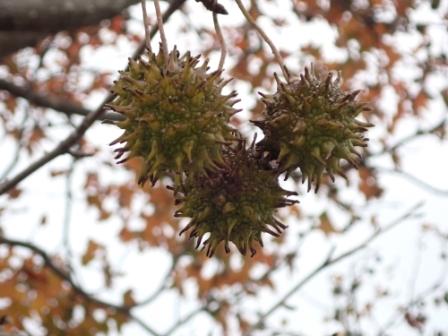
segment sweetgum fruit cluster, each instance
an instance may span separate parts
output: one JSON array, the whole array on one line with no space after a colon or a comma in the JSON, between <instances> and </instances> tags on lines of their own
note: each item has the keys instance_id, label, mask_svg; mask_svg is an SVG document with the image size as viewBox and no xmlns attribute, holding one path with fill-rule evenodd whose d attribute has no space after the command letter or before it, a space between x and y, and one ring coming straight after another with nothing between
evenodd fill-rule
<instances>
[{"instance_id":1,"label":"sweetgum fruit cluster","mask_svg":"<svg viewBox=\"0 0 448 336\"><path fill-rule=\"evenodd\" d=\"M149 179L153 184L160 178L181 171L199 172L215 166L215 162L222 162L221 145L234 139L233 130L229 125L229 118L237 112L232 106L237 102L235 92L225 96L221 92L227 82L222 79L220 72L208 73L207 61L198 67L199 57L193 57L188 53L181 55L175 48L165 61L162 51L158 55L148 51L145 56L135 61L130 59L127 71L121 72L120 77L113 86L112 91L116 97L108 107L124 116L124 120L115 123L125 132L111 144L122 143L123 147L116 149L118 159L122 162L134 157L140 157L144 163L138 180L141 185ZM128 157L120 159L126 152Z\"/></svg>"},{"instance_id":2,"label":"sweetgum fruit cluster","mask_svg":"<svg viewBox=\"0 0 448 336\"><path fill-rule=\"evenodd\" d=\"M138 156L142 161L142 169L137 181L142 184L149 180L153 183L167 175L173 182L172 188L178 207L175 216L191 218L180 234L188 232L190 238L196 239L196 248L202 247L210 258L222 242L226 253L230 252L230 243L234 244L244 256L248 251L252 257L256 252L255 244L263 246L262 234L267 233L278 237L286 227L277 217L277 209L298 202L290 198L297 193L282 189L279 184L279 175L300 171L302 179L318 189L322 174L327 173L334 179L334 174L343 174L340 161L344 159L356 167L360 154L354 148L368 146L364 133L371 124L356 120L357 115L369 107L356 100L357 92L346 92L341 89L339 76L312 67L303 74L284 83L276 77L278 85L277 92L272 95L262 95L266 107L262 120L252 122L265 133L262 140L247 147L242 135L229 125L230 117L239 111L232 107L237 101L235 92L225 95L221 92L227 82L221 78L221 71L210 72L206 61L199 65L199 57L193 57L188 53L181 55L175 48L166 59L163 53L156 54L149 52L136 61L131 60L126 71L122 72L112 89L116 96L109 107L124 116L123 120L114 123L124 131L112 144L122 144L116 151L119 163Z\"/></svg>"}]
</instances>

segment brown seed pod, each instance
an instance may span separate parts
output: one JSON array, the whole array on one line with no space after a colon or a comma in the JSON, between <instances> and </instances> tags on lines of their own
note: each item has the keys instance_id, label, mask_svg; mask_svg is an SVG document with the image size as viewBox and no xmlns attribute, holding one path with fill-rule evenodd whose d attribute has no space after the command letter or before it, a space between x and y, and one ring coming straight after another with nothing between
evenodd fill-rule
<instances>
[{"instance_id":1,"label":"brown seed pod","mask_svg":"<svg viewBox=\"0 0 448 336\"><path fill-rule=\"evenodd\" d=\"M224 163L221 168L201 176L188 176L178 187L175 193L180 208L175 215L179 217L191 217L190 223L179 234L189 231L190 238L197 238L196 247L202 246L206 251L207 256L211 257L220 243L224 242L225 252L230 253L230 242L234 243L243 256L249 250L252 257L256 252L254 241L263 246L262 233L265 232L277 237L287 227L275 217L276 209L293 204L298 202L287 198L297 193L286 191L280 187L278 181L278 175L271 170L267 170L261 167L254 155L253 147L246 149L243 141L237 145L227 148L223 153ZM205 234L209 234L208 238L202 243Z\"/></svg>"},{"instance_id":2,"label":"brown seed pod","mask_svg":"<svg viewBox=\"0 0 448 336\"><path fill-rule=\"evenodd\" d=\"M149 179L154 183L160 177L188 170L195 173L214 168L217 162L222 162L222 144L234 141L234 130L228 125L230 117L238 111L232 107L237 101L235 92L225 96L221 93L222 89L228 82L221 79L221 72L208 73L207 61L198 67L199 57L193 57L188 53L181 56L175 48L165 61L162 51L157 55L149 51L137 61L130 60L128 69L122 72L112 89L117 96L108 107L125 116L123 121L114 122L125 132L111 144L121 143L123 147L116 149L117 154L116 158L121 163L133 157L141 157L144 163L138 180L141 185ZM121 158L127 152L127 158Z\"/></svg>"},{"instance_id":3,"label":"brown seed pod","mask_svg":"<svg viewBox=\"0 0 448 336\"><path fill-rule=\"evenodd\" d=\"M374 125L354 119L363 111L369 109L367 105L356 100L359 91L345 92L341 89L339 76L311 66L298 78L290 79L288 83L283 83L276 77L278 86L277 91L274 95L261 95L266 106L264 120L252 122L263 130L265 138L257 144L258 152L267 152L271 158L278 161L280 171L289 173L299 168L302 176L302 181L308 180L308 191L314 183L318 191L322 174L326 171L334 181L334 174L342 174L340 163L342 158L356 167L361 156L354 147L367 147L367 139L364 135L368 128Z\"/></svg>"}]
</instances>

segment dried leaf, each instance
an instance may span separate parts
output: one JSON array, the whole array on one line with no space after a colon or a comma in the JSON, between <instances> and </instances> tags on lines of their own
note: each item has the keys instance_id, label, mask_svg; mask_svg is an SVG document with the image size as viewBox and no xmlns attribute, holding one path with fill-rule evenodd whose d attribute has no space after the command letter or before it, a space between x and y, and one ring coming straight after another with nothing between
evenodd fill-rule
<instances>
[{"instance_id":1,"label":"dried leaf","mask_svg":"<svg viewBox=\"0 0 448 336\"><path fill-rule=\"evenodd\" d=\"M327 236L328 236L334 233L339 233L340 231L334 227L327 214L327 212L324 212L320 215L319 220L319 224L318 229L319 229Z\"/></svg>"},{"instance_id":2,"label":"dried leaf","mask_svg":"<svg viewBox=\"0 0 448 336\"><path fill-rule=\"evenodd\" d=\"M87 265L89 263L94 259L98 252L104 250L104 247L101 245L92 240L89 240L87 248L83 255L81 260L83 265Z\"/></svg>"}]
</instances>

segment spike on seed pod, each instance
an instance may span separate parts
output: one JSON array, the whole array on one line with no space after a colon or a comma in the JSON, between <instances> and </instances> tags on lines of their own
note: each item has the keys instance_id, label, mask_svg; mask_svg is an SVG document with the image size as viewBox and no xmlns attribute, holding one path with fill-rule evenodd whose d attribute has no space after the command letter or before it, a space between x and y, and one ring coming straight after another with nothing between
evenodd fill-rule
<instances>
[{"instance_id":1,"label":"spike on seed pod","mask_svg":"<svg viewBox=\"0 0 448 336\"><path fill-rule=\"evenodd\" d=\"M180 208L177 213L185 217L190 217L191 221L180 233L189 231L194 232L193 236L198 239L197 244L198 247L203 236L208 233L210 237L201 244L210 258L215 252L220 243L224 241L224 249L227 254L230 250L229 243L233 243L241 253L246 254L249 250L251 257L256 253L253 242L257 242L262 246L261 233L265 232L278 237L286 227L275 218L276 208L298 203L288 197L297 193L287 191L281 188L278 183L278 173L263 168L255 156L256 152L252 147L247 148L244 140L223 148L223 158L226 163L216 170L209 171L207 175L184 175L184 183L176 188L175 195L177 199L181 199Z\"/></svg>"},{"instance_id":2,"label":"spike on seed pod","mask_svg":"<svg viewBox=\"0 0 448 336\"><path fill-rule=\"evenodd\" d=\"M108 107L123 115L125 120L114 123L125 132L112 143L125 143L119 152L129 152L125 160L135 157L142 157L143 165L138 181L142 184L148 180L154 183L161 177L185 171L200 173L207 169L212 170L217 168L215 162L222 161L221 145L216 139L228 144L235 140L235 131L228 125L231 116L237 111L232 107L234 100L230 97L222 94L223 81L218 72L208 73L207 60L199 67L199 56L193 57L188 53L181 56L176 48L169 53L167 63L162 52L155 54L149 51L138 60L130 60L128 70L120 72L120 77L114 84L112 90L116 96ZM213 133L214 139L206 136Z\"/></svg>"},{"instance_id":3,"label":"spike on seed pod","mask_svg":"<svg viewBox=\"0 0 448 336\"><path fill-rule=\"evenodd\" d=\"M355 99L361 91L345 92L340 87L340 75L327 72L312 66L305 69L304 73L284 83L276 76L277 92L271 96L261 94L262 99L266 106L262 120L253 123L264 131L265 138L257 144L257 151L262 152L269 152L271 157L278 160L279 170L288 174L295 170L300 169L303 182L308 181L308 189L313 184L317 190L320 184L321 176L325 171L333 180L335 174L343 175L339 160L344 159L354 166L357 166L361 156L355 151L354 147L367 147L367 141L363 133L373 124L355 119L361 112L366 110L366 104Z\"/></svg>"}]
</instances>

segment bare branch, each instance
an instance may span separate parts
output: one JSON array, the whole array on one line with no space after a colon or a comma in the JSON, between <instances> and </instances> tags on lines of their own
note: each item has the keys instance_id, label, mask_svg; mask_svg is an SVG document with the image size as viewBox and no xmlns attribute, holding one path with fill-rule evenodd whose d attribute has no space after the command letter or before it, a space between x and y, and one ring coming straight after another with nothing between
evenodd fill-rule
<instances>
[{"instance_id":1,"label":"bare branch","mask_svg":"<svg viewBox=\"0 0 448 336\"><path fill-rule=\"evenodd\" d=\"M169 288L170 284L168 280L171 276L177 264L178 259L179 257L175 255L172 259L172 263L171 266L165 275L158 288L151 293L148 297L142 300L135 303L132 307L138 307L146 305L150 303L156 299L164 290Z\"/></svg>"},{"instance_id":2,"label":"bare branch","mask_svg":"<svg viewBox=\"0 0 448 336\"><path fill-rule=\"evenodd\" d=\"M157 22L161 41L161 47L164 55L165 63L166 65L168 61L168 45L163 25L164 21L161 13L159 0L153 0L155 8L157 18Z\"/></svg>"},{"instance_id":3,"label":"bare branch","mask_svg":"<svg viewBox=\"0 0 448 336\"><path fill-rule=\"evenodd\" d=\"M23 87L0 78L0 90L4 90L17 97L23 98L27 100L31 103L37 106L48 108L61 112L69 116L76 115L87 116L91 111L80 106L54 96L41 94L33 91L28 87ZM100 120L122 120L123 118L119 113L105 113L97 119Z\"/></svg>"},{"instance_id":4,"label":"bare branch","mask_svg":"<svg viewBox=\"0 0 448 336\"><path fill-rule=\"evenodd\" d=\"M112 17L121 13L127 7L138 2L138 0L116 0L112 2L108 0L78 0L75 2L55 0L35 0L31 1L3 0L0 4L0 31L27 31L54 32L80 26L96 24L102 20Z\"/></svg>"},{"instance_id":5,"label":"bare branch","mask_svg":"<svg viewBox=\"0 0 448 336\"><path fill-rule=\"evenodd\" d=\"M206 307L199 307L198 309L194 310L188 314L183 318L178 321L165 333L162 335L167 336L172 335L177 329L189 321L194 317L200 313L206 311L207 311Z\"/></svg>"},{"instance_id":6,"label":"bare branch","mask_svg":"<svg viewBox=\"0 0 448 336\"><path fill-rule=\"evenodd\" d=\"M306 284L317 275L329 267L351 256L357 252L367 247L370 243L402 222L416 213L416 212L424 203L419 202L399 217L383 228L379 228L370 236L357 246L343 253L336 257L332 258L333 250L332 248L326 259L318 266L294 286L285 294L270 308L264 313L259 316L258 321L254 324L249 332L244 335L250 335L251 331L262 327L266 318L278 309L286 304L286 301Z\"/></svg>"},{"instance_id":7,"label":"bare branch","mask_svg":"<svg viewBox=\"0 0 448 336\"><path fill-rule=\"evenodd\" d=\"M70 242L70 231L73 203L72 179L74 172L76 163L76 159L73 159L71 163L68 171L66 175L65 184L65 195L64 216L63 223L62 244L65 252L67 263L70 269L72 269L71 264L72 257L73 255Z\"/></svg>"},{"instance_id":8,"label":"bare branch","mask_svg":"<svg viewBox=\"0 0 448 336\"><path fill-rule=\"evenodd\" d=\"M441 288L446 282L448 270L448 261L445 260L444 266L441 270L440 275L436 281L432 285L428 287L417 295L412 297L408 302L403 304L399 305L398 309L392 314L380 328L376 336L384 336L390 334L389 330L392 326L401 321L401 318L405 315L404 311L408 311L415 306L423 303L426 298L430 295L434 293Z\"/></svg>"},{"instance_id":9,"label":"bare branch","mask_svg":"<svg viewBox=\"0 0 448 336\"><path fill-rule=\"evenodd\" d=\"M408 143L416 139L417 137L427 135L433 134L433 133L443 129L445 127L446 127L447 122L446 118L444 118L441 120L433 126L427 129L419 129L414 133L402 139L393 145L389 147L387 147L380 151L375 153L370 154L369 157L382 155L383 154L387 153L391 153L395 151L399 148Z\"/></svg>"},{"instance_id":10,"label":"bare branch","mask_svg":"<svg viewBox=\"0 0 448 336\"><path fill-rule=\"evenodd\" d=\"M38 255L43 259L45 266L49 268L53 273L61 279L65 281L72 287L74 291L87 300L100 306L106 308L110 308L116 311L122 312L126 312L130 309L128 307L122 306L117 305L103 301L92 296L74 282L69 274L56 265L51 258L45 251L31 243L26 242L17 240L8 239L3 236L0 236L0 244L8 245L12 247L22 247L30 250L34 253Z\"/></svg>"},{"instance_id":11,"label":"bare branch","mask_svg":"<svg viewBox=\"0 0 448 336\"><path fill-rule=\"evenodd\" d=\"M87 25L92 25L97 24L102 20L110 18L120 14L125 9L139 0L116 0L112 1L106 0L81 0L73 1L47 0L2 0L0 3L0 58L27 46L32 46L47 35L53 33L64 30L76 28Z\"/></svg>"},{"instance_id":12,"label":"bare branch","mask_svg":"<svg viewBox=\"0 0 448 336\"><path fill-rule=\"evenodd\" d=\"M448 197L448 190L444 189L438 188L424 181L417 177L398 168L393 168L373 167L375 170L386 173L390 173L399 175L422 188L427 190L427 191L440 195L438 196Z\"/></svg>"},{"instance_id":13,"label":"bare branch","mask_svg":"<svg viewBox=\"0 0 448 336\"><path fill-rule=\"evenodd\" d=\"M113 99L113 95L109 94L102 105L97 109L91 112L86 116L78 127L65 139L61 142L51 151L30 165L14 177L0 184L0 195L8 191L30 175L57 157L68 152L72 146L78 142L94 122L103 112L103 105Z\"/></svg>"},{"instance_id":14,"label":"bare branch","mask_svg":"<svg viewBox=\"0 0 448 336\"><path fill-rule=\"evenodd\" d=\"M143 17L144 26L145 34L145 41L146 47L150 52L152 51L151 46L150 29L150 25L146 8L146 0L141 0L142 13Z\"/></svg>"},{"instance_id":15,"label":"bare branch","mask_svg":"<svg viewBox=\"0 0 448 336\"><path fill-rule=\"evenodd\" d=\"M165 11L162 17L162 21L165 22L169 19L172 14L180 8L184 4L186 0L173 0ZM146 43L142 43L137 49L134 53L133 57L131 58L136 59L137 59L139 55L141 55L146 47ZM158 30L158 26L157 25L152 27L150 37L151 35L151 39L154 37Z\"/></svg>"},{"instance_id":16,"label":"bare branch","mask_svg":"<svg viewBox=\"0 0 448 336\"><path fill-rule=\"evenodd\" d=\"M25 113L21 122L21 123L18 134L17 133L18 138L16 142L16 148L15 148L13 157L11 161L7 166L5 170L0 174L0 181L6 178L10 173L16 166L19 161L20 155L22 151L24 144L24 140L25 126L28 119L29 115L28 113Z\"/></svg>"}]
</instances>

